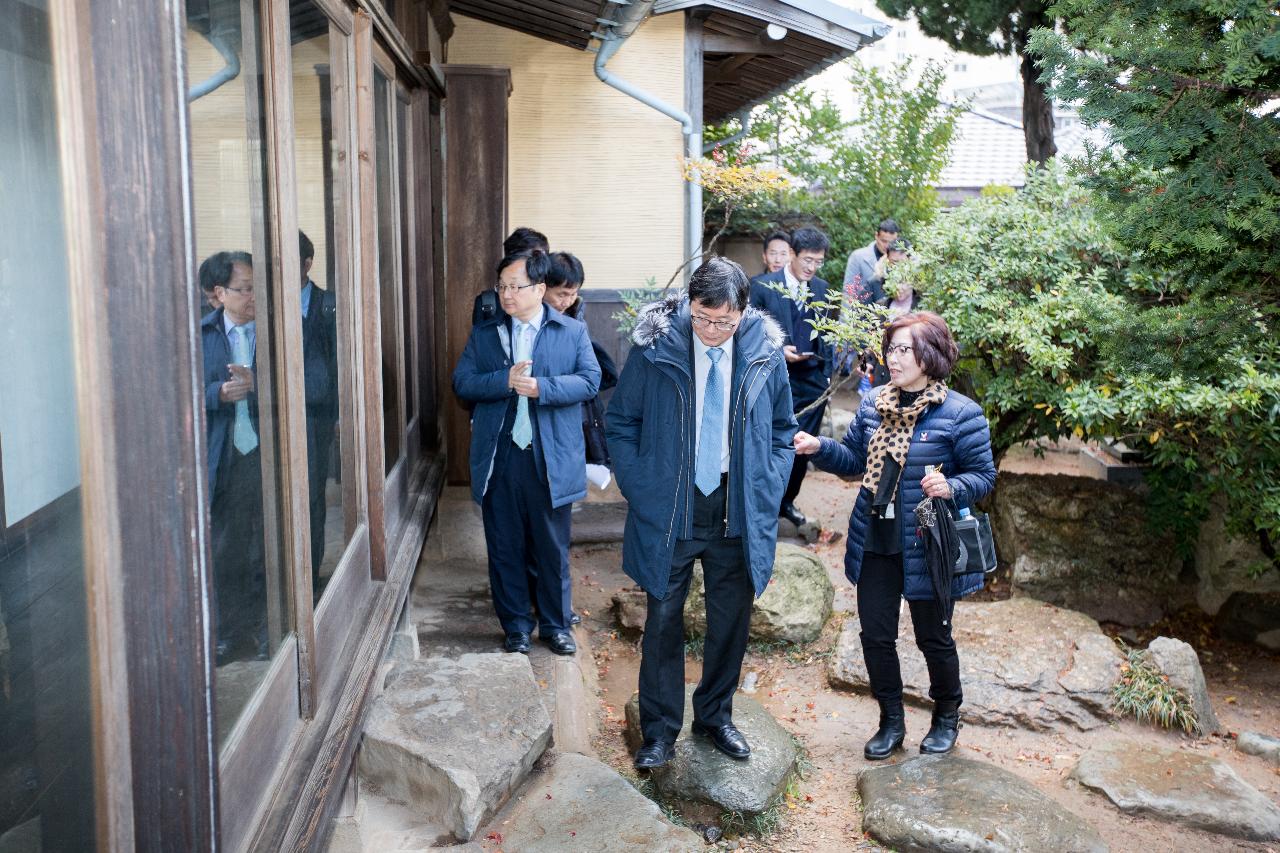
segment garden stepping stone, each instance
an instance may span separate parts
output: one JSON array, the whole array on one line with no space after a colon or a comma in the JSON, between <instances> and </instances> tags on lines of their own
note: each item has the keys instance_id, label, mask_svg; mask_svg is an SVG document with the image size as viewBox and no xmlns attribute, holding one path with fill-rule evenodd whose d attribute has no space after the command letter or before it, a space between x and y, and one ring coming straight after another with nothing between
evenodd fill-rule
<instances>
[{"instance_id":1,"label":"garden stepping stone","mask_svg":"<svg viewBox=\"0 0 1280 853\"><path fill-rule=\"evenodd\" d=\"M1093 827L1022 779L993 765L949 755L928 755L863 770L856 783L863 807L863 830L880 843L898 851L991 851L1053 851L1057 853L1092 853L1108 849Z\"/></svg>"},{"instance_id":2,"label":"garden stepping stone","mask_svg":"<svg viewBox=\"0 0 1280 853\"><path fill-rule=\"evenodd\" d=\"M709 804L724 812L737 812L743 815L756 815L768 809L782 792L797 761L798 750L790 734L754 699L739 693L733 697L733 721L752 747L751 756L745 760L735 760L718 751L707 737L692 734L690 726L693 716L691 698L695 686L687 685L685 698L684 725L675 743L675 757L666 765L649 773L658 793L667 800ZM642 742L637 693L626 705L627 735L633 751Z\"/></svg>"},{"instance_id":3,"label":"garden stepping stone","mask_svg":"<svg viewBox=\"0 0 1280 853\"><path fill-rule=\"evenodd\" d=\"M533 775L522 790L489 826L495 842L500 835L502 849L524 853L626 853L633 851L662 851L666 853L696 853L705 847L700 836L688 829L675 826L665 818L656 804L610 767L591 757L568 753L559 755L547 771Z\"/></svg>"},{"instance_id":4,"label":"garden stepping stone","mask_svg":"<svg viewBox=\"0 0 1280 853\"><path fill-rule=\"evenodd\" d=\"M1102 741L1083 754L1072 774L1081 784L1104 795L1126 813L1146 815L1169 822L1243 839L1263 842L1280 840L1280 807L1244 781L1226 764L1206 754L1170 749L1154 744L1123 739Z\"/></svg>"},{"instance_id":5,"label":"garden stepping stone","mask_svg":"<svg viewBox=\"0 0 1280 853\"><path fill-rule=\"evenodd\" d=\"M773 574L763 594L753 602L749 632L751 639L799 644L812 642L818 638L832 610L834 587L823 563L814 553L796 545L780 543L776 546ZM706 635L706 623L704 581L701 564L695 566L683 612L684 627L687 634L697 636Z\"/></svg>"},{"instance_id":6,"label":"garden stepping stone","mask_svg":"<svg viewBox=\"0 0 1280 853\"><path fill-rule=\"evenodd\" d=\"M1113 641L1101 632L1097 622L1087 615L1024 597L995 602L958 602L954 610L954 636L958 649L965 699L961 714L965 722L996 726L1015 726L1037 731L1088 730L1102 726L1112 715L1112 689L1124 658ZM848 616L828 667L828 681L835 687L870 693L856 615ZM930 707L928 669L915 643L908 610L900 621L898 648L906 701Z\"/></svg>"},{"instance_id":7,"label":"garden stepping stone","mask_svg":"<svg viewBox=\"0 0 1280 853\"><path fill-rule=\"evenodd\" d=\"M497 811L523 781L551 741L552 721L543 704L528 657L519 654L465 654L455 659L434 657L396 667L388 677L384 691L371 706L359 758L359 775L391 798L404 802L427 820L441 825L462 842L473 839L480 825Z\"/></svg>"}]
</instances>

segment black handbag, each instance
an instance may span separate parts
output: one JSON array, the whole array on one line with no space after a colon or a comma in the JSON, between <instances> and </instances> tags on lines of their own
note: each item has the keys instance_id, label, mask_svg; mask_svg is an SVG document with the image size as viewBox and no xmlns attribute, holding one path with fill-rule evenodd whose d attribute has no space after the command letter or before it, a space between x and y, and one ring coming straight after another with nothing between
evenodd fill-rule
<instances>
[{"instance_id":1,"label":"black handbag","mask_svg":"<svg viewBox=\"0 0 1280 853\"><path fill-rule=\"evenodd\" d=\"M988 574L996 570L997 562L993 536L989 516L985 513L974 511L967 512L963 516L952 507L952 515L960 544L961 552L956 565L956 575Z\"/></svg>"}]
</instances>

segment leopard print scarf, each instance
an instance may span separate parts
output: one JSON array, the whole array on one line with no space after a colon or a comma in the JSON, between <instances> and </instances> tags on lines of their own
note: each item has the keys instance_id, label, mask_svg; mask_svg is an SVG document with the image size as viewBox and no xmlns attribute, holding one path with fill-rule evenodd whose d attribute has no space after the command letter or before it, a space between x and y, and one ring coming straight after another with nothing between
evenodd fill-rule
<instances>
[{"instance_id":1,"label":"leopard print scarf","mask_svg":"<svg viewBox=\"0 0 1280 853\"><path fill-rule=\"evenodd\" d=\"M948 390L944 382L933 380L907 409L899 409L899 389L893 385L882 386L874 405L883 419L870 440L866 457L869 462L861 484L872 496L876 495L886 456L891 456L898 464L900 468L904 467L916 423L930 404L941 404L946 398Z\"/></svg>"}]
</instances>

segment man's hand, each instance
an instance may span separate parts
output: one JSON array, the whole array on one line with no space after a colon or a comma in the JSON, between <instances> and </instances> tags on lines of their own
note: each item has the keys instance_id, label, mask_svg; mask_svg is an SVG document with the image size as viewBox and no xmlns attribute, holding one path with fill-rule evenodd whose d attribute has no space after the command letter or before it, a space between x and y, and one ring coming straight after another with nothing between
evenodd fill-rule
<instances>
[{"instance_id":1,"label":"man's hand","mask_svg":"<svg viewBox=\"0 0 1280 853\"><path fill-rule=\"evenodd\" d=\"M922 478L921 483L922 488L926 496L947 499L952 498L952 490L944 475L937 470L927 474Z\"/></svg>"},{"instance_id":2,"label":"man's hand","mask_svg":"<svg viewBox=\"0 0 1280 853\"><path fill-rule=\"evenodd\" d=\"M532 398L537 398L539 395L538 380L534 377L529 376L527 377L519 377L514 380L513 389L521 396Z\"/></svg>"},{"instance_id":3,"label":"man's hand","mask_svg":"<svg viewBox=\"0 0 1280 853\"><path fill-rule=\"evenodd\" d=\"M234 403L246 399L254 390L254 375L252 369L236 364L229 364L228 368L231 375L230 379L222 384L219 393L219 399L225 403Z\"/></svg>"},{"instance_id":4,"label":"man's hand","mask_svg":"<svg viewBox=\"0 0 1280 853\"><path fill-rule=\"evenodd\" d=\"M508 387L517 391L519 380L526 378L532 364L531 359L514 363L509 371L508 382Z\"/></svg>"},{"instance_id":5,"label":"man's hand","mask_svg":"<svg viewBox=\"0 0 1280 853\"><path fill-rule=\"evenodd\" d=\"M809 356L804 354L800 354L794 345L788 344L783 346L783 352L786 362L791 363L795 363L807 360Z\"/></svg>"},{"instance_id":6,"label":"man's hand","mask_svg":"<svg viewBox=\"0 0 1280 853\"><path fill-rule=\"evenodd\" d=\"M802 431L798 431L793 438L793 444L795 451L798 455L811 455L818 452L821 448L820 439Z\"/></svg>"}]
</instances>

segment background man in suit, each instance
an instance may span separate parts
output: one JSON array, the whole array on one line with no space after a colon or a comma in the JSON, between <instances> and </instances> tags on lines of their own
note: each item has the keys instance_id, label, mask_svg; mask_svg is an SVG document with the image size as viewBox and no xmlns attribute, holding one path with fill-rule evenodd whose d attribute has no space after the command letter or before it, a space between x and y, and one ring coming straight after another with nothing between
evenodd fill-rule
<instances>
[{"instance_id":1,"label":"background man in suit","mask_svg":"<svg viewBox=\"0 0 1280 853\"><path fill-rule=\"evenodd\" d=\"M572 502L586 497L585 449L581 421L581 404L596 395L601 378L585 325L542 304L551 259L541 250L526 250L504 257L497 267L497 290L504 314L474 325L453 376L454 393L473 404L470 462L473 499L482 506L493 604L506 636L504 646L508 652L528 652L533 624L526 566L536 566L539 635L557 654L571 655L577 651L570 629L570 582L568 554Z\"/></svg>"},{"instance_id":2,"label":"background man in suit","mask_svg":"<svg viewBox=\"0 0 1280 853\"><path fill-rule=\"evenodd\" d=\"M892 219L885 219L879 224L874 240L866 246L856 250L850 255L846 267L843 285L848 289L851 284L855 295L862 303L874 303L884 298L883 285L883 277L877 274L876 269L877 263L886 253L897 238L900 232L898 224Z\"/></svg>"},{"instance_id":3,"label":"background man in suit","mask_svg":"<svg viewBox=\"0 0 1280 853\"><path fill-rule=\"evenodd\" d=\"M301 294L305 401L306 407L310 528L313 594L318 598L323 586L320 572L325 553L325 529L327 518L326 488L329 476L330 458L339 412L338 369L337 365L338 347L336 320L336 296L332 289L321 289L309 278L315 255L314 246L305 233L299 231L302 290Z\"/></svg>"},{"instance_id":4,"label":"background man in suit","mask_svg":"<svg viewBox=\"0 0 1280 853\"><path fill-rule=\"evenodd\" d=\"M778 230L768 234L763 241L762 256L764 264L764 272L760 275L766 275L780 271L791 260L790 235L784 231Z\"/></svg>"},{"instance_id":5,"label":"background man in suit","mask_svg":"<svg viewBox=\"0 0 1280 853\"><path fill-rule=\"evenodd\" d=\"M834 349L819 337L809 323L818 315L806 300L823 301L828 297L828 283L816 276L829 248L828 237L814 228L800 228L791 235L791 259L781 271L753 279L750 304L769 313L780 323L787 338L783 351L787 363L792 400L798 414L819 398L828 386L834 361ZM808 469L808 459L797 457L780 503L778 513L798 527L808 521L794 504ZM826 403L802 415L797 414L801 429L811 434L819 432ZM778 292L777 285L785 286L786 294Z\"/></svg>"},{"instance_id":6,"label":"background man in suit","mask_svg":"<svg viewBox=\"0 0 1280 853\"><path fill-rule=\"evenodd\" d=\"M777 531L776 508L792 465L793 451L788 445L796 427L783 366L783 333L773 318L749 306L750 285L742 268L730 260L713 257L691 276L687 300L677 297L648 306L637 320L631 350L606 414L606 432L618 484L628 503L623 559L624 570L649 593L638 688L643 743L633 762L638 769L654 769L669 761L682 726L685 693L683 611L695 560L701 560L705 579L707 628L702 679L693 695L693 733L709 737L717 748L733 758L747 759L751 747L732 722L732 699L739 682L753 597L762 594L772 573Z\"/></svg>"},{"instance_id":7,"label":"background man in suit","mask_svg":"<svg viewBox=\"0 0 1280 853\"><path fill-rule=\"evenodd\" d=\"M267 660L264 540L257 398L255 385L256 311L251 255L244 252L221 252L207 260L209 279L220 307L204 316L201 325L211 512L211 545L216 603L216 658L219 665L228 662L244 642L251 641L258 659Z\"/></svg>"}]
</instances>

